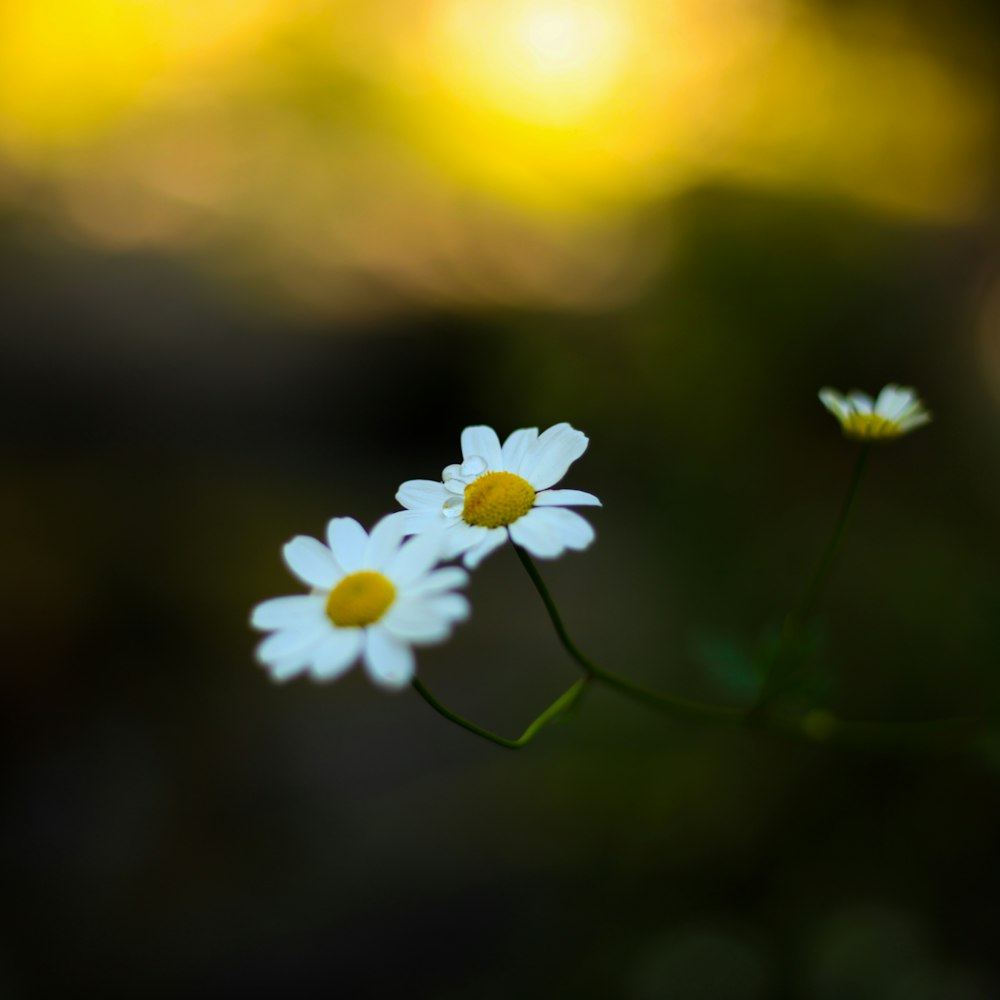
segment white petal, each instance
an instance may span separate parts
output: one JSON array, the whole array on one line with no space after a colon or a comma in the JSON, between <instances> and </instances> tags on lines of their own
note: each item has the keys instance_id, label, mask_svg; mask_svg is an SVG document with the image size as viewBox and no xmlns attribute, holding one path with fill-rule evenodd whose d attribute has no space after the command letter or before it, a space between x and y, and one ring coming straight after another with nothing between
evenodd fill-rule
<instances>
[{"instance_id":1,"label":"white petal","mask_svg":"<svg viewBox=\"0 0 1000 1000\"><path fill-rule=\"evenodd\" d=\"M285 657L272 660L264 664L273 681L281 683L308 670L310 660L311 650L296 652Z\"/></svg>"},{"instance_id":2,"label":"white petal","mask_svg":"<svg viewBox=\"0 0 1000 1000\"><path fill-rule=\"evenodd\" d=\"M251 626L260 629L279 629L294 626L301 626L310 620L321 620L325 601L325 597L309 595L295 595L267 600L256 606L251 613Z\"/></svg>"},{"instance_id":3,"label":"white petal","mask_svg":"<svg viewBox=\"0 0 1000 1000\"><path fill-rule=\"evenodd\" d=\"M874 411L879 414L885 416L889 416L885 409L887 407L891 408L894 404L897 390L898 387L894 384L888 384L880 390L874 402Z\"/></svg>"},{"instance_id":4,"label":"white petal","mask_svg":"<svg viewBox=\"0 0 1000 1000\"><path fill-rule=\"evenodd\" d=\"M368 539L362 559L362 563L365 568L373 570L382 570L395 554L406 531L401 521L390 516L386 516L376 523Z\"/></svg>"},{"instance_id":5,"label":"white petal","mask_svg":"<svg viewBox=\"0 0 1000 1000\"><path fill-rule=\"evenodd\" d=\"M429 574L412 584L408 591L409 595L418 596L436 594L466 585L469 578L465 571L457 567L445 567Z\"/></svg>"},{"instance_id":6,"label":"white petal","mask_svg":"<svg viewBox=\"0 0 1000 1000\"><path fill-rule=\"evenodd\" d=\"M477 455L486 461L488 468L494 470L499 469L502 462L500 442L496 433L492 428L484 425L479 425L466 428L462 433L461 440L463 459L467 460Z\"/></svg>"},{"instance_id":7,"label":"white petal","mask_svg":"<svg viewBox=\"0 0 1000 1000\"><path fill-rule=\"evenodd\" d=\"M467 480L480 476L487 471L488 465L484 457L477 455L472 455L464 460L460 468L460 478Z\"/></svg>"},{"instance_id":8,"label":"white petal","mask_svg":"<svg viewBox=\"0 0 1000 1000\"><path fill-rule=\"evenodd\" d=\"M593 527L580 515L569 509L552 507L538 510L535 516L535 520L543 520L548 530L555 538L559 539L564 547L576 550L581 550L589 546L593 542L595 535Z\"/></svg>"},{"instance_id":9,"label":"white petal","mask_svg":"<svg viewBox=\"0 0 1000 1000\"><path fill-rule=\"evenodd\" d=\"M305 583L316 588L330 589L343 575L342 569L329 549L316 539L308 536L297 536L283 547L283 557L290 570Z\"/></svg>"},{"instance_id":10,"label":"white petal","mask_svg":"<svg viewBox=\"0 0 1000 1000\"><path fill-rule=\"evenodd\" d=\"M909 416L924 409L922 402L917 396L908 396L905 400L905 405L900 405L897 409L897 414L895 419L900 420L904 419Z\"/></svg>"},{"instance_id":11,"label":"white petal","mask_svg":"<svg viewBox=\"0 0 1000 1000\"><path fill-rule=\"evenodd\" d=\"M572 489L565 489L555 490L549 489L536 494L535 506L602 506L598 498L586 492Z\"/></svg>"},{"instance_id":12,"label":"white petal","mask_svg":"<svg viewBox=\"0 0 1000 1000\"><path fill-rule=\"evenodd\" d=\"M364 552L368 541L368 536L363 527L353 518L333 518L327 525L327 536L331 550L345 573L352 573L362 568Z\"/></svg>"},{"instance_id":13,"label":"white petal","mask_svg":"<svg viewBox=\"0 0 1000 1000\"><path fill-rule=\"evenodd\" d=\"M588 446L588 438L581 432L574 429L567 423L560 423L544 431L530 448L522 461L520 475L525 479L537 490L544 490L559 481L566 473L571 463L581 456Z\"/></svg>"},{"instance_id":14,"label":"white petal","mask_svg":"<svg viewBox=\"0 0 1000 1000\"><path fill-rule=\"evenodd\" d=\"M300 653L306 654L307 659L316 645L328 634L332 627L329 622L319 622L303 628L293 628L277 631L263 640L257 647L256 654L260 661L266 663L279 661Z\"/></svg>"},{"instance_id":15,"label":"white petal","mask_svg":"<svg viewBox=\"0 0 1000 1000\"><path fill-rule=\"evenodd\" d=\"M450 620L444 615L438 612L427 601L414 600L395 605L380 623L394 638L405 643L433 643L442 641L450 635L452 628Z\"/></svg>"},{"instance_id":16,"label":"white petal","mask_svg":"<svg viewBox=\"0 0 1000 1000\"><path fill-rule=\"evenodd\" d=\"M919 427L931 422L932 418L928 412L923 410L918 411L899 420L901 431L908 432Z\"/></svg>"},{"instance_id":17,"label":"white petal","mask_svg":"<svg viewBox=\"0 0 1000 1000\"><path fill-rule=\"evenodd\" d=\"M412 679L415 669L415 659L412 648L392 637L385 629L375 626L367 629L364 657L369 676L381 686L392 689L400 689Z\"/></svg>"},{"instance_id":18,"label":"white petal","mask_svg":"<svg viewBox=\"0 0 1000 1000\"><path fill-rule=\"evenodd\" d=\"M509 528L512 540L539 558L552 558L561 554L565 547L563 540L554 530L544 515L559 508L533 508L529 513L511 524Z\"/></svg>"},{"instance_id":19,"label":"white petal","mask_svg":"<svg viewBox=\"0 0 1000 1000\"><path fill-rule=\"evenodd\" d=\"M849 409L846 399L838 392L829 388L825 388L819 391L819 398L822 403L838 420L842 422L848 419L849 413Z\"/></svg>"},{"instance_id":20,"label":"white petal","mask_svg":"<svg viewBox=\"0 0 1000 1000\"><path fill-rule=\"evenodd\" d=\"M444 536L444 549L441 557L441 561L452 559L482 543L490 533L491 529L480 526L469 525L460 519L449 522L449 528Z\"/></svg>"},{"instance_id":21,"label":"white petal","mask_svg":"<svg viewBox=\"0 0 1000 1000\"><path fill-rule=\"evenodd\" d=\"M318 645L311 658L311 672L313 677L321 681L331 680L345 672L353 663L360 653L364 640L363 630L359 628L336 628Z\"/></svg>"},{"instance_id":22,"label":"white petal","mask_svg":"<svg viewBox=\"0 0 1000 1000\"><path fill-rule=\"evenodd\" d=\"M440 619L406 619L398 617L384 620L383 628L390 636L399 642L411 645L430 645L443 642L449 637L452 631L452 626L447 622Z\"/></svg>"},{"instance_id":23,"label":"white petal","mask_svg":"<svg viewBox=\"0 0 1000 1000\"><path fill-rule=\"evenodd\" d=\"M448 545L444 529L437 531L431 531L412 537L401 546L384 565L384 572L397 588L405 588L429 571L437 562L441 561Z\"/></svg>"},{"instance_id":24,"label":"white petal","mask_svg":"<svg viewBox=\"0 0 1000 1000\"><path fill-rule=\"evenodd\" d=\"M852 408L859 413L864 414L872 414L874 405L873 400L866 393L855 390L848 393L848 400Z\"/></svg>"},{"instance_id":25,"label":"white petal","mask_svg":"<svg viewBox=\"0 0 1000 1000\"><path fill-rule=\"evenodd\" d=\"M523 428L515 431L507 438L502 447L502 469L519 475L524 458L538 437L538 428Z\"/></svg>"},{"instance_id":26,"label":"white petal","mask_svg":"<svg viewBox=\"0 0 1000 1000\"><path fill-rule=\"evenodd\" d=\"M412 598L397 603L380 623L396 638L404 642L426 644L442 641L449 636L455 623L467 619L470 613L469 601L461 594L439 594L421 598Z\"/></svg>"},{"instance_id":27,"label":"white petal","mask_svg":"<svg viewBox=\"0 0 1000 1000\"><path fill-rule=\"evenodd\" d=\"M466 551L463 560L466 567L474 570L489 554L502 545L508 538L507 530L503 528L490 529L482 528L481 531L485 533L473 546Z\"/></svg>"},{"instance_id":28,"label":"white petal","mask_svg":"<svg viewBox=\"0 0 1000 1000\"><path fill-rule=\"evenodd\" d=\"M429 603L430 610L435 616L439 616L451 623L467 620L471 613L471 607L469 601L463 594L449 593L434 596Z\"/></svg>"},{"instance_id":29,"label":"white petal","mask_svg":"<svg viewBox=\"0 0 1000 1000\"><path fill-rule=\"evenodd\" d=\"M459 464L453 464L446 467L442 472L442 481L454 478L461 478L462 474L462 466Z\"/></svg>"},{"instance_id":30,"label":"white petal","mask_svg":"<svg viewBox=\"0 0 1000 1000\"><path fill-rule=\"evenodd\" d=\"M891 385L883 389L876 404L876 412L890 420L900 420L905 416L908 410L919 405L919 401L914 390L910 388L901 388L897 386Z\"/></svg>"},{"instance_id":31,"label":"white petal","mask_svg":"<svg viewBox=\"0 0 1000 1000\"><path fill-rule=\"evenodd\" d=\"M441 510L434 512L403 510L387 516L399 522L404 535L419 534L429 530L441 530L446 524Z\"/></svg>"},{"instance_id":32,"label":"white petal","mask_svg":"<svg viewBox=\"0 0 1000 1000\"><path fill-rule=\"evenodd\" d=\"M404 507L410 510L421 511L438 511L448 495L442 483L424 480L412 480L402 483L394 498Z\"/></svg>"},{"instance_id":33,"label":"white petal","mask_svg":"<svg viewBox=\"0 0 1000 1000\"><path fill-rule=\"evenodd\" d=\"M464 496L465 491L467 484L463 479L457 478L452 478L444 482L443 487L445 494L442 503L451 500L456 496Z\"/></svg>"}]
</instances>

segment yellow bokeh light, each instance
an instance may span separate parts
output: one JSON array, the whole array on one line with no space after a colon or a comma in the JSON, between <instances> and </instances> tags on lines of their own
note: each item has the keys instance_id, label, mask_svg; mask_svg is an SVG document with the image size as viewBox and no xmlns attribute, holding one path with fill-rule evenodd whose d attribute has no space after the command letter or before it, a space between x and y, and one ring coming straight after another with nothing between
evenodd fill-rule
<instances>
[{"instance_id":1,"label":"yellow bokeh light","mask_svg":"<svg viewBox=\"0 0 1000 1000\"><path fill-rule=\"evenodd\" d=\"M633 27L629 3L600 0L451 0L440 8L434 39L445 77L473 104L485 102L517 120L556 127L574 125L593 112L612 95L627 63Z\"/></svg>"},{"instance_id":2,"label":"yellow bokeh light","mask_svg":"<svg viewBox=\"0 0 1000 1000\"><path fill-rule=\"evenodd\" d=\"M265 276L311 308L360 312L384 308L392 298L370 288L392 289L401 301L483 301L591 309L626 300L661 266L660 235L644 213L697 186L723 184L856 201L879 210L929 218L974 219L995 195L996 95L892 11L855 6L821 8L794 0L49 0L0 0L0 202L36 198L38 211L69 238L121 250L162 246L221 270Z\"/></svg>"},{"instance_id":3,"label":"yellow bokeh light","mask_svg":"<svg viewBox=\"0 0 1000 1000\"><path fill-rule=\"evenodd\" d=\"M115 125L121 118L172 91L199 85L198 72L209 68L212 57L227 55L242 44L254 44L261 29L277 16L276 0L35 0L6 3L0 0L0 140L15 151L40 145L84 141Z\"/></svg>"},{"instance_id":4,"label":"yellow bokeh light","mask_svg":"<svg viewBox=\"0 0 1000 1000\"><path fill-rule=\"evenodd\" d=\"M96 121L116 115L143 83L153 77L162 65L155 36L150 33L148 10L137 4L102 0L80 3L41 0L37 2L5 5L0 15L0 114L7 120L9 130L32 136L51 134L70 135L86 134Z\"/></svg>"},{"instance_id":5,"label":"yellow bokeh light","mask_svg":"<svg viewBox=\"0 0 1000 1000\"><path fill-rule=\"evenodd\" d=\"M411 59L412 81L422 80L428 108L413 128L458 179L536 212L561 216L601 215L682 188L699 165L702 148L720 146L715 134L732 122L733 88L745 88L768 55L785 13L782 0L498 0L436 0L425 22L422 58Z\"/></svg>"}]
</instances>

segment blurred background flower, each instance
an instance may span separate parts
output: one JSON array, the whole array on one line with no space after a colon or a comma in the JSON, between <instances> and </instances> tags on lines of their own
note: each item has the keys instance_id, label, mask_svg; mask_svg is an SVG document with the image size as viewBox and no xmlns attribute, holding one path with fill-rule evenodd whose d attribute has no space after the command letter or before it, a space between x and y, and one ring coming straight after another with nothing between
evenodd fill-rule
<instances>
[{"instance_id":1,"label":"blurred background flower","mask_svg":"<svg viewBox=\"0 0 1000 1000\"><path fill-rule=\"evenodd\" d=\"M931 718L995 703L1000 642L1000 241L997 230L1000 18L985 0L669 0L0 0L0 400L3 440L5 698L12 778L4 843L13 926L0 953L0 984L16 997L99 989L153 997L221 989L442 997L994 997L999 752L989 743L941 760L895 760L678 726L601 691L518 756L448 726L413 696L384 699L353 675L334 686L273 686L253 658L248 609L287 584L274 553L293 534L317 534L331 515L377 520L402 482L446 465L461 427L487 422L501 432L568 421L592 439L579 476L604 502L595 545L545 568L572 631L594 658L655 687L723 702L748 697L746 662L791 607L833 519L855 455L815 398L820 386L917 385L936 421L875 458L817 632L821 649L799 697L854 718ZM449 705L512 735L574 678L512 553L497 553L472 581L473 618L448 644L421 657L422 677Z\"/></svg>"}]
</instances>

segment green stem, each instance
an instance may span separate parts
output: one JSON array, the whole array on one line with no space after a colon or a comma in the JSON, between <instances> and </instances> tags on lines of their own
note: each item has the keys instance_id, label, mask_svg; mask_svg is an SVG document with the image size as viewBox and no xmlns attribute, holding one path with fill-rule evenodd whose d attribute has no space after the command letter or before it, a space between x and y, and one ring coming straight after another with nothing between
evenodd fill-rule
<instances>
[{"instance_id":1,"label":"green stem","mask_svg":"<svg viewBox=\"0 0 1000 1000\"><path fill-rule=\"evenodd\" d=\"M518 749L530 743L541 730L560 716L570 711L582 695L589 682L590 677L584 677L569 688L530 723L521 736L516 739L506 738L474 723L448 708L435 698L422 682L416 678L411 682L414 689L434 710L450 721L482 738L508 749Z\"/></svg>"},{"instance_id":2,"label":"green stem","mask_svg":"<svg viewBox=\"0 0 1000 1000\"><path fill-rule=\"evenodd\" d=\"M870 443L862 443L852 478L833 529L825 547L805 587L798 603L787 619L786 627L790 632L800 625L808 618L816 604L829 577L836 556L842 543L868 463L871 447Z\"/></svg>"},{"instance_id":3,"label":"green stem","mask_svg":"<svg viewBox=\"0 0 1000 1000\"><path fill-rule=\"evenodd\" d=\"M743 709L715 706L673 697L650 690L598 665L583 653L568 634L555 603L531 556L521 547L514 543L513 548L540 596L560 641L568 653L589 676L636 700L684 719L711 723L736 724L743 722L748 712Z\"/></svg>"},{"instance_id":4,"label":"green stem","mask_svg":"<svg viewBox=\"0 0 1000 1000\"><path fill-rule=\"evenodd\" d=\"M870 443L862 443L852 477L833 528L796 605L786 618L776 646L763 665L763 673L758 700L754 712L758 715L780 689L789 670L793 668L795 662L789 662L788 651L796 636L810 616L829 578L837 554L842 544L867 466L871 448Z\"/></svg>"},{"instance_id":5,"label":"green stem","mask_svg":"<svg viewBox=\"0 0 1000 1000\"><path fill-rule=\"evenodd\" d=\"M907 723L879 723L843 720L828 712L816 710L797 716L768 712L760 705L749 708L728 708L678 699L651 691L601 667L583 653L569 635L553 598L531 557L515 544L514 549L540 596L562 645L588 676L638 701L684 719L708 723L753 726L808 742L897 753L939 753L959 750L969 745L988 720L983 716L971 716ZM820 563L826 574L838 546L860 483L866 458L862 455L832 538ZM813 579L822 582L822 575L816 572Z\"/></svg>"}]
</instances>

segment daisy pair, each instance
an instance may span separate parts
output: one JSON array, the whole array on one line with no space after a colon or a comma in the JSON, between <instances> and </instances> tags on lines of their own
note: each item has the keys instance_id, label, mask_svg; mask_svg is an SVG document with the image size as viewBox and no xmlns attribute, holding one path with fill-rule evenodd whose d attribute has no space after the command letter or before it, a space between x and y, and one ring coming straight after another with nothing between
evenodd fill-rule
<instances>
[{"instance_id":1,"label":"daisy pair","mask_svg":"<svg viewBox=\"0 0 1000 1000\"><path fill-rule=\"evenodd\" d=\"M390 689L399 689L412 680L416 668L413 647L445 641L456 623L469 616L468 601L454 590L467 583L467 574L458 567L435 568L438 563L461 555L467 567L472 569L508 538L539 558L554 558L568 549L585 549L595 537L592 527L568 506L600 506L594 495L571 489L551 489L588 447L587 437L564 422L539 433L536 427L513 432L502 445L492 427L467 427L461 436L462 462L445 468L441 481L415 480L402 483L396 498L405 509L380 520L369 534L352 518L335 518L328 523L326 543L301 535L283 547L287 566L313 592L264 601L252 612L251 625L272 633L259 644L257 655L276 681L303 674L324 682L339 676L360 659L373 682Z\"/></svg>"}]
</instances>

